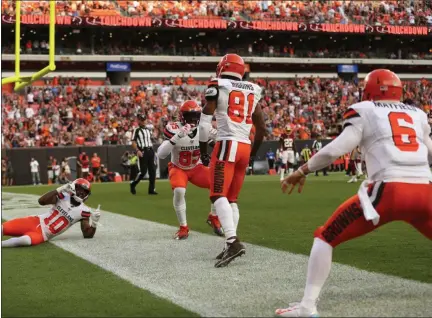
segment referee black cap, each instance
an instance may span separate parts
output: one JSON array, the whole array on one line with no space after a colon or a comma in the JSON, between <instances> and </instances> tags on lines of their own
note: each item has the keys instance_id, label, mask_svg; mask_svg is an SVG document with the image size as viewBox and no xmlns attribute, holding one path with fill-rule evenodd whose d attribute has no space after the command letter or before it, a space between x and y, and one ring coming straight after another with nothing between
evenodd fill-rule
<instances>
[{"instance_id":1,"label":"referee black cap","mask_svg":"<svg viewBox=\"0 0 432 318\"><path fill-rule=\"evenodd\" d=\"M146 118L147 118L145 114L138 114L137 117L139 120L146 120Z\"/></svg>"}]
</instances>

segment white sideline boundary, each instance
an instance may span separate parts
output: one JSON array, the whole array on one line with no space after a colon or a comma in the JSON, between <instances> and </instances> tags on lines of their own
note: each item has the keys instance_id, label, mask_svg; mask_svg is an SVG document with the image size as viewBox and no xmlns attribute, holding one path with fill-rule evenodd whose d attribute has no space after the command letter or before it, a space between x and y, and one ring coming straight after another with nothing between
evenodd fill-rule
<instances>
[{"instance_id":1,"label":"white sideline boundary","mask_svg":"<svg viewBox=\"0 0 432 318\"><path fill-rule=\"evenodd\" d=\"M214 269L214 257L222 250L223 240L215 236L191 231L189 239L182 241L176 241L171 238L177 229L171 226L102 211L101 226L92 240L83 240L78 226L75 226L51 243L116 275L137 286L202 316L220 317L273 316L275 308L287 305L291 302L300 300L303 292L307 261L306 256L279 251L246 243L246 255L230 264L227 268ZM382 274L374 273L335 263L332 269L332 275L321 297L319 308L321 316L393 316L429 316L432 312L432 284L423 283ZM8 219L45 212L46 208L37 207L37 196L7 193L3 192L2 208L3 218Z\"/></svg>"}]
</instances>

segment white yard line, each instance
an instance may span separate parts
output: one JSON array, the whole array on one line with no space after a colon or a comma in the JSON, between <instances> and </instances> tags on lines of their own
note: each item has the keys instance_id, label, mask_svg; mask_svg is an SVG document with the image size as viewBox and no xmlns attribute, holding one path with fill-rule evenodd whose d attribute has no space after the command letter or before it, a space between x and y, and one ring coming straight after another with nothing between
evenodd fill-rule
<instances>
[{"instance_id":1,"label":"white yard line","mask_svg":"<svg viewBox=\"0 0 432 318\"><path fill-rule=\"evenodd\" d=\"M51 242L57 246L103 268L136 285L189 310L204 316L273 316L274 309L300 299L303 291L307 261L307 256L278 251L246 243L247 250L246 255L225 268L218 269L214 268L214 257L221 251L223 240L214 236L193 232L187 241L176 241L171 238L177 228L104 211L101 220L103 226L99 228L93 240L83 240L78 225ZM334 264L331 278L322 296L319 309L322 316L429 316L432 312L432 285L377 273L373 273L340 264ZM7 219L45 212L45 209L35 208L36 196L3 193L3 218Z\"/></svg>"}]
</instances>

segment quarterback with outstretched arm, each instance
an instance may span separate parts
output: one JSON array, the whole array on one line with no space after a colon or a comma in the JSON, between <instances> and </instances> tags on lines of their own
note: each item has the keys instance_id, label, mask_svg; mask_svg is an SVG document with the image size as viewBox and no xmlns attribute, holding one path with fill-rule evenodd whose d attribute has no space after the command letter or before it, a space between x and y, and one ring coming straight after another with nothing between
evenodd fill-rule
<instances>
[{"instance_id":1,"label":"quarterback with outstretched arm","mask_svg":"<svg viewBox=\"0 0 432 318\"><path fill-rule=\"evenodd\" d=\"M429 164L432 159L432 141L429 136L431 130L425 113L420 109L400 102L402 97L402 83L396 74L388 70L379 69L371 72L365 77L362 101L348 108L344 115L344 128L340 136L322 149L306 163L282 182L282 191L291 193L298 184L298 193L302 191L308 173L319 170L331 164L336 158L351 151L359 145L365 158L369 179L363 182L357 194L341 204L323 226L319 227L314 234L314 241L309 260L306 284L302 301L284 309L276 309L276 315L283 317L318 317L317 303L320 292L330 272L333 248L342 243L368 233L383 225L393 221L403 221L411 225L426 237L432 240L432 176Z\"/></svg>"},{"instance_id":2,"label":"quarterback with outstretched arm","mask_svg":"<svg viewBox=\"0 0 432 318\"><path fill-rule=\"evenodd\" d=\"M166 139L159 147L157 151L158 157L163 159L171 154L171 161L169 164L169 179L173 192L173 204L180 226L174 237L176 239L186 239L189 234L189 229L186 218L186 204L185 197L188 181L201 188L210 189L210 169L201 163L200 157L198 125L202 109L194 100L187 100L181 105L179 113L179 121L168 123L165 128L164 133ZM223 236L223 231L212 203L211 211L208 215L207 222L218 236ZM212 129L209 140L216 139L216 131Z\"/></svg>"},{"instance_id":3,"label":"quarterback with outstretched arm","mask_svg":"<svg viewBox=\"0 0 432 318\"><path fill-rule=\"evenodd\" d=\"M2 242L2 247L13 247L37 245L47 241L61 234L71 227L75 223L80 222L82 231L84 238L94 238L100 215L99 209L93 211L84 203L91 193L91 183L84 179L80 178L73 182L59 187L41 196L38 201L41 206L52 205L51 209L47 213L36 216L30 216L11 220L2 224L2 235L14 237Z\"/></svg>"},{"instance_id":4,"label":"quarterback with outstretched arm","mask_svg":"<svg viewBox=\"0 0 432 318\"><path fill-rule=\"evenodd\" d=\"M210 200L214 204L216 211L225 233L226 245L222 252L217 257L216 267L223 267L227 265L233 260L245 253L245 248L236 235L240 215L237 201L245 176L247 167L253 167L253 160L262 142L266 131L265 124L261 108L259 104L262 90L257 84L242 80L245 72L245 65L243 59L235 54L227 54L220 60L216 70L216 78L211 80L205 93L206 103L202 113L199 126L201 158L204 164L210 164L211 178ZM207 152L207 143L212 125L213 114L216 118L217 128L216 144L213 150L211 160ZM253 146L251 147L250 136L253 125L256 129Z\"/></svg>"}]
</instances>

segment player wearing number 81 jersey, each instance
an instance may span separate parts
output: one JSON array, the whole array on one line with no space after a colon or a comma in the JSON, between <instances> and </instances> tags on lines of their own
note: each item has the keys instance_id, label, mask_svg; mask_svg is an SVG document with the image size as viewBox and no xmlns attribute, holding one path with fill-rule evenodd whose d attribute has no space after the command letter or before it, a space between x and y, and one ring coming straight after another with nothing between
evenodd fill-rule
<instances>
[{"instance_id":1,"label":"player wearing number 81 jersey","mask_svg":"<svg viewBox=\"0 0 432 318\"><path fill-rule=\"evenodd\" d=\"M202 165L200 158L198 125L201 113L201 108L194 100L189 100L184 102L180 109L178 122L168 123L165 128L164 133L166 140L159 147L157 151L158 157L164 159L171 153L171 161L169 164L169 178L173 193L173 203L180 226L179 230L174 237L176 239L186 239L189 233L189 229L186 218L186 206L185 195L188 181L201 188L210 189L210 172L208 167ZM221 236L223 233L220 223L212 205L210 214L208 215L207 222L213 229L216 234ZM213 140L216 136L216 132L213 128L208 139Z\"/></svg>"},{"instance_id":2,"label":"player wearing number 81 jersey","mask_svg":"<svg viewBox=\"0 0 432 318\"><path fill-rule=\"evenodd\" d=\"M2 241L2 247L11 247L37 245L49 240L61 234L77 222L81 222L81 228L84 238L91 238L94 236L100 215L99 210L93 211L84 204L91 192L90 188L91 186L87 180L81 178L76 180L72 184L67 184L45 194L39 198L39 204L44 205L53 205L49 212L38 216L32 216L11 220L2 224L2 235L13 236L10 240Z\"/></svg>"},{"instance_id":3,"label":"player wearing number 81 jersey","mask_svg":"<svg viewBox=\"0 0 432 318\"><path fill-rule=\"evenodd\" d=\"M224 251L218 255L215 267L222 267L228 265L233 259L244 254L246 250L237 237L236 231L239 219L239 211L237 203L238 196L242 187L247 167L253 167L253 159L263 139L265 132L265 125L261 109L258 103L261 98L261 89L258 85L242 80L245 70L244 60L236 54L226 54L220 61L216 70L216 78L211 81L205 93L207 103L201 116L200 125L200 144L201 154L204 164L209 164L209 158L207 152L207 141L213 116L215 114L217 125L217 141L212 154L210 166L211 174L211 189L210 199L214 204L225 233L226 243ZM256 132L252 149L249 137L253 125L256 127Z\"/></svg>"},{"instance_id":4,"label":"player wearing number 81 jersey","mask_svg":"<svg viewBox=\"0 0 432 318\"><path fill-rule=\"evenodd\" d=\"M344 242L366 234L385 224L395 221L403 221L411 225L426 237L432 240L432 176L429 165L432 161L432 141L429 136L431 130L425 113L420 109L400 102L402 95L402 84L398 76L389 70L379 69L366 75L362 102L352 105L344 114L344 129L340 136L323 148L304 165L285 179L282 185L283 192L290 191L298 184L300 193L306 181L305 175L328 166L338 157L353 150L358 145L364 155L369 179L363 182L357 194L350 198L339 206L325 224L317 229L314 234L314 241L309 261L306 286L302 302L285 309L277 309L276 314L282 317L310 317L317 316L316 304L321 290L330 272L333 248Z\"/></svg>"}]
</instances>

